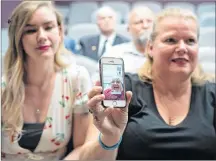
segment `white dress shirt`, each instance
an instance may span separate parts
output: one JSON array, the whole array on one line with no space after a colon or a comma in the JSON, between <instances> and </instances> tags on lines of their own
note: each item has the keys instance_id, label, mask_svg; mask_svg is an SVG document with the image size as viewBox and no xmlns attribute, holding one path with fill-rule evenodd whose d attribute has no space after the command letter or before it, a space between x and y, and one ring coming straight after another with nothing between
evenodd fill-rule
<instances>
[{"instance_id":1,"label":"white dress shirt","mask_svg":"<svg viewBox=\"0 0 216 161\"><path fill-rule=\"evenodd\" d=\"M99 40L98 55L99 56L101 56L101 53L103 49L105 41L107 40L106 47L106 51L110 49L112 46L114 42L116 35L116 33L114 33L107 38L106 36L102 35L100 35Z\"/></svg>"},{"instance_id":2,"label":"white dress shirt","mask_svg":"<svg viewBox=\"0 0 216 161\"><path fill-rule=\"evenodd\" d=\"M104 53L103 57L118 57L123 59L124 61L125 68L125 72L133 73L137 73L138 69L141 68L144 63L146 59L146 58L143 53L138 52L133 42L128 42L126 43L125 43L113 46L113 47L108 50L106 50L105 55Z\"/></svg>"}]
</instances>

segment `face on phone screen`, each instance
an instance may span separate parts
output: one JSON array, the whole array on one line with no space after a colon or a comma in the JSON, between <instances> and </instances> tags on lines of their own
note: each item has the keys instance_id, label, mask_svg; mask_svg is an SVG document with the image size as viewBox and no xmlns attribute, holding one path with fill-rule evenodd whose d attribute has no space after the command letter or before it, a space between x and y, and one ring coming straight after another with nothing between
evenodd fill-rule
<instances>
[{"instance_id":1,"label":"face on phone screen","mask_svg":"<svg viewBox=\"0 0 216 161\"><path fill-rule=\"evenodd\" d=\"M123 68L122 64L102 64L103 77L102 82L103 89L103 93L105 96L104 104L113 105L117 105L121 106L125 104L125 100L124 81L124 75ZM113 102L114 101L116 102Z\"/></svg>"}]
</instances>

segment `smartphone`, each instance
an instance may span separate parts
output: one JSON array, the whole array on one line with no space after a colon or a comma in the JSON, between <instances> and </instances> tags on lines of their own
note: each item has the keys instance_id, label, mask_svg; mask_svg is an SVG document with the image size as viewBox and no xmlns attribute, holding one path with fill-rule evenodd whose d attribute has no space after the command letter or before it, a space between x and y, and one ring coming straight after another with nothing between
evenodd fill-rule
<instances>
[{"instance_id":1,"label":"smartphone","mask_svg":"<svg viewBox=\"0 0 216 161\"><path fill-rule=\"evenodd\" d=\"M105 95L105 99L102 101L102 105L105 107L110 107L121 108L126 107L126 100L125 87L125 83L124 74L125 76L124 67L124 62L122 58L106 57L102 57L99 61L100 76L100 80L102 87L103 91L101 92Z\"/></svg>"}]
</instances>

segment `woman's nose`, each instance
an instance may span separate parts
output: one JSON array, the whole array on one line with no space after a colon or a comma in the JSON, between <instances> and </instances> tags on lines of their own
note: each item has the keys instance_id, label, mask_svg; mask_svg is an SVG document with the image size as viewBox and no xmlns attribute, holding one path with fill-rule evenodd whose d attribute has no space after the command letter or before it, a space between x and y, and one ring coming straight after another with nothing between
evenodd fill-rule
<instances>
[{"instance_id":1,"label":"woman's nose","mask_svg":"<svg viewBox=\"0 0 216 161\"><path fill-rule=\"evenodd\" d=\"M38 42L42 42L46 40L47 38L46 33L47 32L43 30L45 29L39 29L38 32L38 38L37 36Z\"/></svg>"},{"instance_id":2,"label":"woman's nose","mask_svg":"<svg viewBox=\"0 0 216 161\"><path fill-rule=\"evenodd\" d=\"M182 40L180 40L178 44L178 46L176 50L178 53L186 53L187 52L187 48L185 42Z\"/></svg>"}]
</instances>

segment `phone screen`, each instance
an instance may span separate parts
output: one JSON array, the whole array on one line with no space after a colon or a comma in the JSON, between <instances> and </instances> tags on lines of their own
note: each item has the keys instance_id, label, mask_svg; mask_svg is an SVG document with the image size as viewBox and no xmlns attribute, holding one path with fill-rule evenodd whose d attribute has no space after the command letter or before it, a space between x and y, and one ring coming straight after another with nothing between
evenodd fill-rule
<instances>
[{"instance_id":1,"label":"phone screen","mask_svg":"<svg viewBox=\"0 0 216 161\"><path fill-rule=\"evenodd\" d=\"M103 93L105 96L104 102L103 102L105 106L109 106L124 107L126 103L125 98L124 78L124 73L123 64L109 64L103 63L102 66L102 79Z\"/></svg>"}]
</instances>

